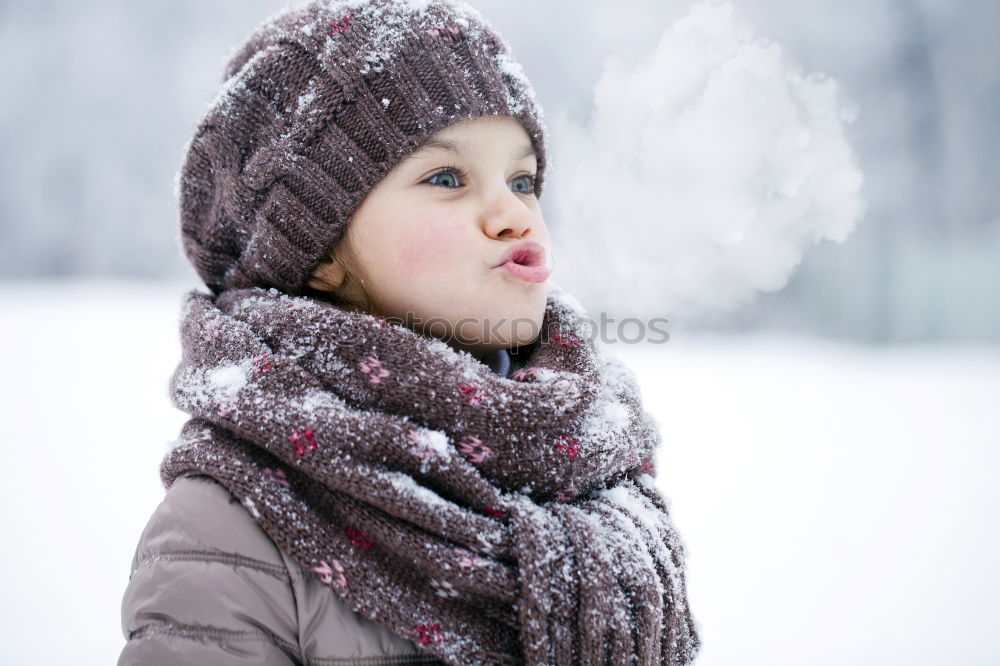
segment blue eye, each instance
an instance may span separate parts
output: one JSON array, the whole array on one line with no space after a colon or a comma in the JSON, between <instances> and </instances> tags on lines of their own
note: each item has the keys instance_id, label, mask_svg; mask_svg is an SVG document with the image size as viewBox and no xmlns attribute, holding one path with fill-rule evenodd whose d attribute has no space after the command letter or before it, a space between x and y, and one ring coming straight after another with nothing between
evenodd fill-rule
<instances>
[{"instance_id":1,"label":"blue eye","mask_svg":"<svg viewBox=\"0 0 1000 666\"><path fill-rule=\"evenodd\" d=\"M459 186L459 181L463 181L467 179L467 175L465 171L457 167L450 166L445 168L429 177L425 182L434 185L442 186L451 189ZM439 177L445 177L445 183L437 182L432 182ZM450 181L455 181L453 185L444 184Z\"/></svg>"},{"instance_id":2,"label":"blue eye","mask_svg":"<svg viewBox=\"0 0 1000 666\"><path fill-rule=\"evenodd\" d=\"M516 192L526 194L532 194L535 190L535 174L525 174L515 178L512 182L522 181L527 183L525 190L513 190Z\"/></svg>"}]
</instances>

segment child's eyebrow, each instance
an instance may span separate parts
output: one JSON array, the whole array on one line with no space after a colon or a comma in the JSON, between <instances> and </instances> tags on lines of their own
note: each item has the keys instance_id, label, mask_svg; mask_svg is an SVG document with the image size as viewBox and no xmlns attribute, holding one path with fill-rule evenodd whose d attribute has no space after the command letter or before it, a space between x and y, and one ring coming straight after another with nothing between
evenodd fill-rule
<instances>
[{"instance_id":1,"label":"child's eyebrow","mask_svg":"<svg viewBox=\"0 0 1000 666\"><path fill-rule=\"evenodd\" d=\"M460 145L453 142L441 139L430 139L414 152L415 155L421 153L434 150L441 150L454 153L461 155L463 151ZM531 144L527 144L521 147L521 152L516 159L523 159L532 156L536 156L536 152Z\"/></svg>"}]
</instances>

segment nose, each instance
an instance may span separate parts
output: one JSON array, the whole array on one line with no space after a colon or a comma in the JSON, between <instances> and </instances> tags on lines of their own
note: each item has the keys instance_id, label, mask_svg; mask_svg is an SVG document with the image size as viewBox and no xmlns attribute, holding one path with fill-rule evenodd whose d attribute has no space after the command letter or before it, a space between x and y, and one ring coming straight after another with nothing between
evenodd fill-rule
<instances>
[{"instance_id":1,"label":"nose","mask_svg":"<svg viewBox=\"0 0 1000 666\"><path fill-rule=\"evenodd\" d=\"M487 208L483 212L483 222L484 232L492 238L503 239L518 239L528 237L541 225L540 218L536 212L532 210L512 191L506 189L505 193L501 193L492 200Z\"/></svg>"}]
</instances>

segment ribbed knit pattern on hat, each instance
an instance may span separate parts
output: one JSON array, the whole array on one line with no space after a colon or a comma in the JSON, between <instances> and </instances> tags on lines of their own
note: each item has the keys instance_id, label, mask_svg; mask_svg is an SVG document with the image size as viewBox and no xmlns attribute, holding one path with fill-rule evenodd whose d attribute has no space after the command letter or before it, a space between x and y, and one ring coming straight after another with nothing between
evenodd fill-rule
<instances>
[{"instance_id":1,"label":"ribbed knit pattern on hat","mask_svg":"<svg viewBox=\"0 0 1000 666\"><path fill-rule=\"evenodd\" d=\"M451 0L318 0L287 10L261 24L227 66L225 82L193 135L178 179L183 251L213 293L235 288L274 287L292 295L301 294L309 277L343 235L353 212L382 177L435 132L465 118L501 114L518 119L531 139L537 158L536 194L541 195L546 160L542 111L520 65L512 59L509 46L473 8Z\"/></svg>"}]
</instances>

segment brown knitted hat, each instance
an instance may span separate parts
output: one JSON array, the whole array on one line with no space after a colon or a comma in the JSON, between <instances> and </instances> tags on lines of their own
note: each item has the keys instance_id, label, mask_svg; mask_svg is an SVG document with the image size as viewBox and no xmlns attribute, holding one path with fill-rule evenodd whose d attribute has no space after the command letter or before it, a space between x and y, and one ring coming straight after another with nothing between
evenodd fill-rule
<instances>
[{"instance_id":1,"label":"brown knitted hat","mask_svg":"<svg viewBox=\"0 0 1000 666\"><path fill-rule=\"evenodd\" d=\"M542 111L520 65L511 58L509 45L472 7L454 0L317 0L287 10L261 24L227 66L223 86L194 133L178 179L183 250L212 293L253 286L274 287L292 295L302 295L309 277L343 234L352 214L380 179L435 132L462 119L488 115L508 115L519 120L532 141L538 161L536 191L540 196L546 162Z\"/></svg>"}]
</instances>

